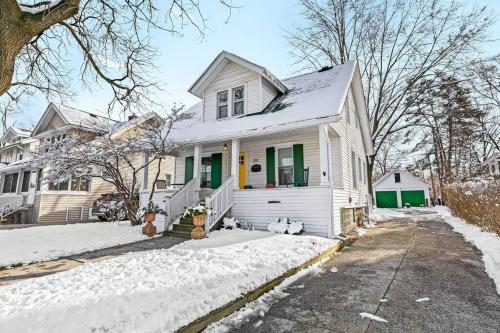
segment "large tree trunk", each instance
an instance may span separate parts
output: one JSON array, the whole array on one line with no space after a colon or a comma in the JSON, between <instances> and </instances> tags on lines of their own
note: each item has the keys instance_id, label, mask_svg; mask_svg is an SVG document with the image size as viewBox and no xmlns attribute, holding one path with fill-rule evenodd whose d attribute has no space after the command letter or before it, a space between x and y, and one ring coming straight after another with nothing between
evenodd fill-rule
<instances>
[{"instance_id":1,"label":"large tree trunk","mask_svg":"<svg viewBox=\"0 0 500 333\"><path fill-rule=\"evenodd\" d=\"M43 10L35 14L22 12L16 0L1 0L0 5L0 96L4 94L11 87L15 66L15 61L17 56L23 47L27 44L36 36L41 34L52 26L69 18L78 13L80 0L63 0L57 5L49 9Z\"/></svg>"}]
</instances>

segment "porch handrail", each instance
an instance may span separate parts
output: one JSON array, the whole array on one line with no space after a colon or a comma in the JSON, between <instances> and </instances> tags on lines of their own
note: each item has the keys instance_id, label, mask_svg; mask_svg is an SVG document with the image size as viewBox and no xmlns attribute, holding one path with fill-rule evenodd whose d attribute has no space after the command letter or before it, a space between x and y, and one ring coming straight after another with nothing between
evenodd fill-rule
<instances>
[{"instance_id":1,"label":"porch handrail","mask_svg":"<svg viewBox=\"0 0 500 333\"><path fill-rule=\"evenodd\" d=\"M180 217L184 212L186 207L189 207L195 204L199 200L197 191L196 190L197 179L193 178L181 188L166 200L166 208L170 224Z\"/></svg>"},{"instance_id":2,"label":"porch handrail","mask_svg":"<svg viewBox=\"0 0 500 333\"><path fill-rule=\"evenodd\" d=\"M207 232L208 234L210 230L221 217L230 209L233 204L233 191L234 177L230 176L221 185L211 196L205 199L205 206L212 211L212 214L208 214L206 218L205 227L206 234Z\"/></svg>"}]
</instances>

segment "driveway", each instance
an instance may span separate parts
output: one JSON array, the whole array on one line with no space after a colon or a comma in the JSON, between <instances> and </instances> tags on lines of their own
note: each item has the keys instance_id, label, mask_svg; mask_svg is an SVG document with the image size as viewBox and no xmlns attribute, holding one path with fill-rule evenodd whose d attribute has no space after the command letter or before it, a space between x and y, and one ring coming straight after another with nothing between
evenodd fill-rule
<instances>
[{"instance_id":1,"label":"driveway","mask_svg":"<svg viewBox=\"0 0 500 333\"><path fill-rule=\"evenodd\" d=\"M381 222L349 247L345 248L325 264L323 273L306 275L284 291L290 295L277 301L263 317L253 317L239 328L233 327L233 332L452 332L500 332L500 297L496 292L494 283L485 272L481 252L465 240L438 216L411 211L408 218L395 219ZM359 313L369 313L385 319L387 323L363 318ZM416 301L425 298L429 300Z\"/></svg>"}]
</instances>

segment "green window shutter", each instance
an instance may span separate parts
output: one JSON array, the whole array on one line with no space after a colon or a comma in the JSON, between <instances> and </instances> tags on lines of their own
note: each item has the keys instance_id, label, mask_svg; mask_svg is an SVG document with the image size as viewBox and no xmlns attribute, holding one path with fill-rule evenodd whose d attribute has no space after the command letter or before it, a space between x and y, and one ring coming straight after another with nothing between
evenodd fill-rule
<instances>
[{"instance_id":1,"label":"green window shutter","mask_svg":"<svg viewBox=\"0 0 500 333\"><path fill-rule=\"evenodd\" d=\"M275 148L273 147L269 147L267 148L266 149L266 184L271 184L275 185L276 184L275 175Z\"/></svg>"},{"instance_id":2,"label":"green window shutter","mask_svg":"<svg viewBox=\"0 0 500 333\"><path fill-rule=\"evenodd\" d=\"M293 151L294 173L294 185L296 186L304 182L304 165L303 148L303 144L295 144L297 145L293 145Z\"/></svg>"},{"instance_id":3,"label":"green window shutter","mask_svg":"<svg viewBox=\"0 0 500 333\"><path fill-rule=\"evenodd\" d=\"M222 153L216 153L211 155L211 189L215 189L219 188L222 183Z\"/></svg>"},{"instance_id":4,"label":"green window shutter","mask_svg":"<svg viewBox=\"0 0 500 333\"><path fill-rule=\"evenodd\" d=\"M191 180L193 179L194 161L194 156L189 156L185 158L185 181L184 181L186 184Z\"/></svg>"}]
</instances>

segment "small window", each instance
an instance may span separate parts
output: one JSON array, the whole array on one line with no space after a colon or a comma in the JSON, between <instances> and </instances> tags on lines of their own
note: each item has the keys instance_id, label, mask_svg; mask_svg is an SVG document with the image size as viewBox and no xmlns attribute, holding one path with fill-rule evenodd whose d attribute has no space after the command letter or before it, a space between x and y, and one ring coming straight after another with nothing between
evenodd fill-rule
<instances>
[{"instance_id":1,"label":"small window","mask_svg":"<svg viewBox=\"0 0 500 333\"><path fill-rule=\"evenodd\" d=\"M165 173L165 179L166 187L170 187L172 183L172 174L170 173Z\"/></svg>"},{"instance_id":2,"label":"small window","mask_svg":"<svg viewBox=\"0 0 500 333\"><path fill-rule=\"evenodd\" d=\"M232 91L232 95L233 111L233 115L240 115L244 114L244 86L239 86L241 87L233 88Z\"/></svg>"},{"instance_id":3,"label":"small window","mask_svg":"<svg viewBox=\"0 0 500 333\"><path fill-rule=\"evenodd\" d=\"M22 183L21 192L28 192L30 180L31 175L31 171L25 171L23 174L23 178Z\"/></svg>"},{"instance_id":4,"label":"small window","mask_svg":"<svg viewBox=\"0 0 500 333\"><path fill-rule=\"evenodd\" d=\"M228 116L228 91L226 90L217 93L217 118L220 119L227 118Z\"/></svg>"},{"instance_id":5,"label":"small window","mask_svg":"<svg viewBox=\"0 0 500 333\"><path fill-rule=\"evenodd\" d=\"M293 147L289 147L285 148L278 148L278 175L279 185L283 186L294 185L294 177L293 173L294 169L293 158Z\"/></svg>"},{"instance_id":6,"label":"small window","mask_svg":"<svg viewBox=\"0 0 500 333\"><path fill-rule=\"evenodd\" d=\"M69 188L69 181L62 181L64 182L56 183L49 183L49 188L47 188L51 191L67 191Z\"/></svg>"},{"instance_id":7,"label":"small window","mask_svg":"<svg viewBox=\"0 0 500 333\"><path fill-rule=\"evenodd\" d=\"M362 163L361 158L358 157L358 179L360 183L364 183L362 169Z\"/></svg>"},{"instance_id":8,"label":"small window","mask_svg":"<svg viewBox=\"0 0 500 333\"><path fill-rule=\"evenodd\" d=\"M357 171L356 162L356 155L352 150L351 155L352 175L352 179L353 187L357 187L358 183Z\"/></svg>"},{"instance_id":9,"label":"small window","mask_svg":"<svg viewBox=\"0 0 500 333\"><path fill-rule=\"evenodd\" d=\"M85 192L88 191L89 187L89 178L84 176L80 176L82 177L73 177L71 181L71 191L81 191Z\"/></svg>"},{"instance_id":10,"label":"small window","mask_svg":"<svg viewBox=\"0 0 500 333\"><path fill-rule=\"evenodd\" d=\"M103 178L105 180L112 180L112 176L106 171L103 170L101 173L101 178Z\"/></svg>"},{"instance_id":11,"label":"small window","mask_svg":"<svg viewBox=\"0 0 500 333\"><path fill-rule=\"evenodd\" d=\"M400 173L395 173L394 175L395 179L395 183L399 183L401 182Z\"/></svg>"},{"instance_id":12,"label":"small window","mask_svg":"<svg viewBox=\"0 0 500 333\"><path fill-rule=\"evenodd\" d=\"M3 187L3 193L15 193L17 189L18 175L18 173L13 173L5 175Z\"/></svg>"}]
</instances>

